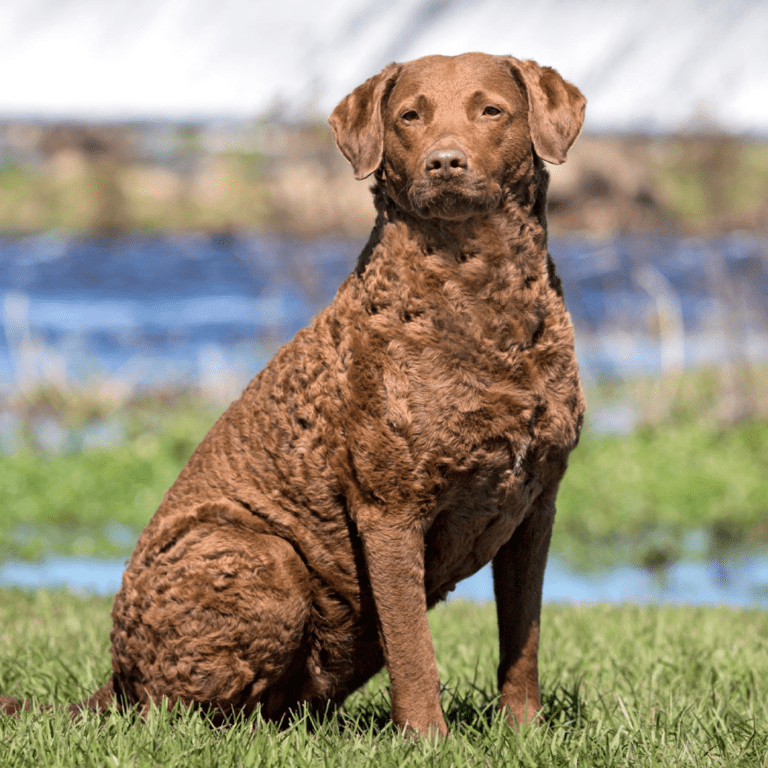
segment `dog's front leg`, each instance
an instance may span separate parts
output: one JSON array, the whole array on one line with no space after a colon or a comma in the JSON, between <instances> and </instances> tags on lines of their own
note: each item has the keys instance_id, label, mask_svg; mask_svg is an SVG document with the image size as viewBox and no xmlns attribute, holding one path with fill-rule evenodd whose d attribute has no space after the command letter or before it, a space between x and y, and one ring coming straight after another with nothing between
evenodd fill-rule
<instances>
[{"instance_id":1,"label":"dog's front leg","mask_svg":"<svg viewBox=\"0 0 768 768\"><path fill-rule=\"evenodd\" d=\"M424 735L433 734L445 735L448 731L440 707L440 686L435 655L428 623L424 575L424 537L421 531L411 527L401 527L386 520L376 511L369 510L358 516L358 530L362 540L367 569L379 621L380 634L391 685L392 719L398 727Z\"/></svg>"},{"instance_id":2,"label":"dog's front leg","mask_svg":"<svg viewBox=\"0 0 768 768\"><path fill-rule=\"evenodd\" d=\"M537 664L542 588L555 511L553 502L539 506L520 524L511 537L499 550L493 560L493 577L499 629L500 657L498 676L501 706L507 709L510 724L514 726L535 720L541 707Z\"/></svg>"}]
</instances>

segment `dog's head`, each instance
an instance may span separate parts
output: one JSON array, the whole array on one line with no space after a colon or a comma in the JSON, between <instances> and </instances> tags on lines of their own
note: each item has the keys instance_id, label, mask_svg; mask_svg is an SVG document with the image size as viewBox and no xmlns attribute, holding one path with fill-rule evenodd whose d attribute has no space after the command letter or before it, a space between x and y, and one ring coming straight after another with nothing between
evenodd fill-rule
<instances>
[{"instance_id":1,"label":"dog's head","mask_svg":"<svg viewBox=\"0 0 768 768\"><path fill-rule=\"evenodd\" d=\"M534 153L550 163L561 164L582 127L585 105L584 95L552 69L510 57L473 53L454 57L432 56L401 64L393 63L361 85L339 103L329 119L339 149L353 166L356 178L362 179L379 170L389 195L402 207L424 217L459 219L498 207L504 185Z\"/></svg>"}]
</instances>

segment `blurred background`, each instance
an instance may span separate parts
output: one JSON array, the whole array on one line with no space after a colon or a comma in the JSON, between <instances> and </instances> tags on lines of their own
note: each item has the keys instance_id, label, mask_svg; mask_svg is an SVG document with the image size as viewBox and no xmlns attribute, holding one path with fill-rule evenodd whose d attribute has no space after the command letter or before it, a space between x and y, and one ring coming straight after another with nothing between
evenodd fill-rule
<instances>
[{"instance_id":1,"label":"blurred background","mask_svg":"<svg viewBox=\"0 0 768 768\"><path fill-rule=\"evenodd\" d=\"M368 182L357 182L334 145L326 117L343 95L391 61L474 50L530 58L554 67L588 96L586 124L565 165L551 169L550 248L565 287L590 407L585 435L563 488L547 588L548 599L660 599L768 604L768 47L768 5L758 0L648 0L644 4L603 0L395 0L384 5L367 0L286 0L278 4L231 0L5 0L0 17L0 317L0 569L0 583L79 585L108 591L117 587L123 560L165 490L217 415L276 351L326 303L353 266L374 219ZM490 599L490 578L485 571L457 592Z\"/></svg>"}]
</instances>

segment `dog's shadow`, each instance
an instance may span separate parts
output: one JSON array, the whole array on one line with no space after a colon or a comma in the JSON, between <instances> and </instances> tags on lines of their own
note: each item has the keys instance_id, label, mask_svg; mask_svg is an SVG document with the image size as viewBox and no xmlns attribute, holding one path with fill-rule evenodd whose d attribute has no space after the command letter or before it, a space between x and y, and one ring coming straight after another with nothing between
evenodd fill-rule
<instances>
[{"instance_id":1,"label":"dog's shadow","mask_svg":"<svg viewBox=\"0 0 768 768\"><path fill-rule=\"evenodd\" d=\"M506 719L498 706L498 694L471 683L463 683L459 686L444 685L442 691L443 713L450 732L464 731L489 732L497 721ZM345 709L329 710L325 718L308 717L307 724L318 727L332 719L337 722L339 730L361 733L383 734L393 729L389 696L382 690L353 704L349 712ZM555 687L543 696L539 723L545 727L549 725L574 729L587 718L587 705L582 695L580 681L573 688Z\"/></svg>"},{"instance_id":2,"label":"dog's shadow","mask_svg":"<svg viewBox=\"0 0 768 768\"><path fill-rule=\"evenodd\" d=\"M250 731L273 731L275 735L297 729L316 735L327 734L366 736L380 738L398 732L391 721L391 702L387 691L380 689L353 695L343 708L330 706L323 712L311 711L304 706L277 721L265 721L257 710L249 715L240 712L222 717L220 713L197 711L179 705L164 713L156 712L154 716L167 717L170 713L179 725L189 718L201 718L213 729L245 728ZM501 723L506 728L505 716L498 708L498 695L473 683L462 682L459 686L444 685L442 691L443 713L450 732L469 734L488 734ZM539 725L545 728L549 727L564 728L570 731L577 729L588 717L580 681L572 688L556 686L543 696ZM142 714L130 707L119 713L134 725L146 725L147 713ZM112 715L119 711L113 708Z\"/></svg>"}]
</instances>

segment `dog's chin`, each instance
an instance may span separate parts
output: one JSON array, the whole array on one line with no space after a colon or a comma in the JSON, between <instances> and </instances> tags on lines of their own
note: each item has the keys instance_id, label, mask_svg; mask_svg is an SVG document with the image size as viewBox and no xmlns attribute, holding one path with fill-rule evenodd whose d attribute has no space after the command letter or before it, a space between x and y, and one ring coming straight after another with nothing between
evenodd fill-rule
<instances>
[{"instance_id":1,"label":"dog's chin","mask_svg":"<svg viewBox=\"0 0 768 768\"><path fill-rule=\"evenodd\" d=\"M470 182L452 180L437 182L425 180L412 184L408 194L409 201L414 213L423 218L438 218L448 220L463 220L472 216L488 212L498 207L501 200L501 188L497 185L490 186L486 183Z\"/></svg>"}]
</instances>

